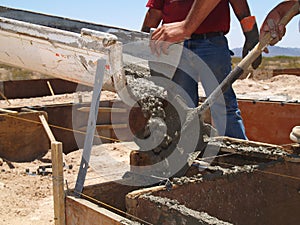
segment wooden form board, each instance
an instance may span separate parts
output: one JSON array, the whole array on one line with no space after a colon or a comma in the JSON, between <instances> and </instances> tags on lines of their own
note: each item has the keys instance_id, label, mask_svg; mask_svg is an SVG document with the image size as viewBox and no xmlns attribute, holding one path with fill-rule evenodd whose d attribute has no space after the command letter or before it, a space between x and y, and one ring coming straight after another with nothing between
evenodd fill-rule
<instances>
[{"instance_id":1,"label":"wooden form board","mask_svg":"<svg viewBox=\"0 0 300 225\"><path fill-rule=\"evenodd\" d=\"M81 91L90 91L93 89L87 86L81 85L80 86L76 83L60 79L44 79L22 80L10 80L2 82L3 88L3 94L9 99L28 98L48 96L52 94L51 93L47 85L47 81L52 85L53 90L56 95L76 92L77 88Z\"/></svg>"},{"instance_id":2,"label":"wooden form board","mask_svg":"<svg viewBox=\"0 0 300 225\"><path fill-rule=\"evenodd\" d=\"M244 221L248 224L256 224L261 220L265 224L274 224L274 221L279 221L281 225L285 219L292 224L299 219L298 209L299 199L298 188L299 184L298 179L290 179L299 175L299 163L269 159L265 157L256 157L251 153L241 158L239 154L226 155L217 159L211 167L200 172L196 167L193 174L202 173L202 177L189 179L185 177L182 183L175 183L171 189L167 191L165 186L157 186L146 188L135 186L127 186L128 181L124 179L110 182L97 183L84 187L84 195L89 197L88 200L74 198L70 196L66 196L66 216L67 224L122 224L119 218L124 216L117 215L115 218L115 209L125 212L133 218L139 218L139 221L146 221L152 224L184 224L177 221L190 221L186 224L199 224L195 221L212 219L219 224L230 224L222 221L228 221L234 224ZM242 141L235 139L224 139L224 143L231 143L235 145L245 145L250 148L262 146L267 149L277 146L261 143ZM108 210L101 207L98 202L111 206ZM251 170L250 165L260 165L257 170ZM170 223L176 219L177 223ZM135 224L131 220L129 224ZM232 171L228 173L231 167ZM245 220L249 216L249 220Z\"/></svg>"},{"instance_id":3,"label":"wooden form board","mask_svg":"<svg viewBox=\"0 0 300 225\"><path fill-rule=\"evenodd\" d=\"M288 103L259 101L247 100L239 100L239 104L249 140L273 144L283 144L292 143L289 137L292 128L300 123L300 103ZM82 138L84 141L84 133L73 133L73 127L76 131L80 127L86 126L88 113L76 110L84 107L88 108L90 104L62 104L64 105L55 104L46 106L42 108L36 107L35 110L42 110L47 113L48 123L56 126L51 128L57 140L63 142L64 146L64 153L68 153L78 149L78 144ZM138 130L145 124L145 120L139 108L133 108L130 113L111 112L107 109L111 108L112 101L101 101L100 109L104 107L105 111L99 113L97 124L110 126L112 123L110 114L114 114L114 122L120 124L124 124L129 121L128 128L101 129L100 135L110 139L101 139L103 143L119 138L123 141L131 141L130 130L134 133ZM14 139L16 148L22 148L36 143L40 143L48 149L49 145L48 138L44 131L36 131L38 135L32 132L35 129L43 129L41 125L36 125L17 120L9 120L0 115L0 139L2 139L0 148L11 149L6 145ZM34 113L25 113L20 117L29 118L34 118L34 120L39 121L38 116L34 116ZM113 103L116 108L125 110L126 108L122 102ZM73 109L76 111L76 115L71 114ZM32 143L28 143L30 139L35 139ZM23 139L27 140L25 142L17 141ZM15 139L19 135L22 139ZM118 131L118 136L115 135L115 131ZM68 128L66 129L59 129L58 127ZM74 134L77 138L75 141ZM9 129L5 128L9 125ZM38 147L36 144L34 148Z\"/></svg>"},{"instance_id":4,"label":"wooden form board","mask_svg":"<svg viewBox=\"0 0 300 225\"><path fill-rule=\"evenodd\" d=\"M116 214L108 210L88 201L84 199L77 198L70 196L66 196L66 225L108 225L133 224L133 222L122 216Z\"/></svg>"},{"instance_id":5,"label":"wooden form board","mask_svg":"<svg viewBox=\"0 0 300 225\"><path fill-rule=\"evenodd\" d=\"M273 72L273 76L281 75L284 74L288 74L293 75L300 76L300 68L287 68L283 69L274 69Z\"/></svg>"},{"instance_id":6,"label":"wooden form board","mask_svg":"<svg viewBox=\"0 0 300 225\"><path fill-rule=\"evenodd\" d=\"M250 140L279 145L293 143L289 138L289 134L294 126L300 125L300 103L292 103L270 102L262 101L240 100L239 105L246 129L246 133L249 139Z\"/></svg>"},{"instance_id":7,"label":"wooden form board","mask_svg":"<svg viewBox=\"0 0 300 225\"><path fill-rule=\"evenodd\" d=\"M170 191L160 186L151 188L138 190L134 192L129 193L126 197L127 212L135 216L152 224L200 224L201 214L204 212L213 217L230 223L223 223L219 221L213 224L271 224L298 224L300 218L298 210L300 201L300 197L298 193L299 183L299 163L272 161L262 163L254 170L249 169L251 158L241 158L237 161L238 156L224 157L222 164L216 164L215 170L202 171L202 177L198 179L195 176L190 179L186 177L182 179L180 183L175 183ZM222 165L229 163L238 162L242 167L235 165L231 169L231 173L222 173L219 168L226 169ZM202 223L205 224L211 224L213 223Z\"/></svg>"},{"instance_id":8,"label":"wooden form board","mask_svg":"<svg viewBox=\"0 0 300 225\"><path fill-rule=\"evenodd\" d=\"M47 119L47 113L42 111L38 112L24 112L15 114L0 114L0 157L10 161L18 162L22 162L31 161L35 159L43 156L47 153L50 148L49 140L45 131L39 119L39 115L43 115Z\"/></svg>"}]
</instances>

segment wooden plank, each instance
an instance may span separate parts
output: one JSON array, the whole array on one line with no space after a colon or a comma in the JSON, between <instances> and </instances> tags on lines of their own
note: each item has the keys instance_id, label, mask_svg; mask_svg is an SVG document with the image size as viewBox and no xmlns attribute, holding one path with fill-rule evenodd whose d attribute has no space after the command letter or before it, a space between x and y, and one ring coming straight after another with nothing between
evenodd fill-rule
<instances>
[{"instance_id":1,"label":"wooden plank","mask_svg":"<svg viewBox=\"0 0 300 225\"><path fill-rule=\"evenodd\" d=\"M238 102L242 117L245 125L247 137L251 140L261 142L274 144L278 145L289 144L293 142L289 139L289 135L293 127L299 125L300 117L300 104L294 103L273 102L259 101L253 101L241 100Z\"/></svg>"},{"instance_id":2,"label":"wooden plank","mask_svg":"<svg viewBox=\"0 0 300 225\"><path fill-rule=\"evenodd\" d=\"M273 76L281 75L284 74L293 75L300 76L300 68L285 68L283 69L274 69L273 72Z\"/></svg>"},{"instance_id":3,"label":"wooden plank","mask_svg":"<svg viewBox=\"0 0 300 225\"><path fill-rule=\"evenodd\" d=\"M137 189L141 187L137 186L131 186L128 184L136 184L135 181L129 178L125 179L121 179L121 175L119 180L117 180L106 182L102 182L91 185L90 185L84 187L83 194L84 194L90 197L98 200L122 211L126 211L126 207L125 200L126 195L132 191L136 190ZM122 174L125 174L126 170L125 172ZM111 166L114 167L114 165ZM118 170L120 170L119 167Z\"/></svg>"},{"instance_id":4,"label":"wooden plank","mask_svg":"<svg viewBox=\"0 0 300 225\"><path fill-rule=\"evenodd\" d=\"M48 123L45 118L44 115L39 115L40 120L48 136L48 138L49 138L51 142L55 142L56 141L54 136L48 124Z\"/></svg>"},{"instance_id":5,"label":"wooden plank","mask_svg":"<svg viewBox=\"0 0 300 225\"><path fill-rule=\"evenodd\" d=\"M132 136L129 129L128 124L104 124L100 125L96 125L95 136L94 144L97 145L99 138L101 139L102 143L109 143L119 141L132 141ZM87 128L88 127L84 126L77 129L82 132L86 132Z\"/></svg>"},{"instance_id":6,"label":"wooden plank","mask_svg":"<svg viewBox=\"0 0 300 225\"><path fill-rule=\"evenodd\" d=\"M53 89L53 91L56 95L76 92L78 87L78 83L76 83L60 79L55 78L51 79L43 79L21 80L15 80L3 81L3 92L7 98L11 101L11 99L28 98L33 98L48 96L50 95L49 88L48 90L47 85L48 81L51 82L51 86ZM91 87L80 85L80 91L91 91L92 89Z\"/></svg>"},{"instance_id":7,"label":"wooden plank","mask_svg":"<svg viewBox=\"0 0 300 225\"><path fill-rule=\"evenodd\" d=\"M0 112L4 113L17 114L19 113L16 111L6 109L0 108Z\"/></svg>"},{"instance_id":8,"label":"wooden plank","mask_svg":"<svg viewBox=\"0 0 300 225\"><path fill-rule=\"evenodd\" d=\"M180 204L183 204L187 208L179 211L187 216L190 211L186 209L192 209L199 213L203 211L214 217L224 221L229 221L234 224L298 224L300 217L299 211L300 203L300 194L296 191L299 187L299 163L278 162L262 163L258 169L253 172L250 168L245 170L244 166L241 167L237 166L228 173L221 173L217 171L214 173L205 173L209 176L198 177L198 181L195 175L191 180L184 178L182 183L178 185L174 185L170 191L162 190L153 188L153 192L136 192L131 195L127 195L126 203L128 207L128 212L133 215L154 224L165 224L161 221L185 221L172 219L174 209L180 209ZM191 221L190 223L174 223L177 224L203 224ZM219 224L219 221L214 223L207 224ZM168 201L169 198L174 201ZM162 208L167 206L167 209Z\"/></svg>"},{"instance_id":9,"label":"wooden plank","mask_svg":"<svg viewBox=\"0 0 300 225\"><path fill-rule=\"evenodd\" d=\"M62 144L63 143L55 141L51 143L51 154L52 164L53 184L53 188L54 210L54 217L55 225L65 225L65 205L64 201L65 199L64 186L63 167Z\"/></svg>"},{"instance_id":10,"label":"wooden plank","mask_svg":"<svg viewBox=\"0 0 300 225\"><path fill-rule=\"evenodd\" d=\"M42 125L39 119L39 115L44 115L47 119L47 113L43 111L38 112L24 112L16 114L0 114L0 157L5 159L9 161L18 162L23 162L32 161L43 156L48 152L49 148L49 141Z\"/></svg>"},{"instance_id":11,"label":"wooden plank","mask_svg":"<svg viewBox=\"0 0 300 225\"><path fill-rule=\"evenodd\" d=\"M129 224L133 224L133 221L130 220L111 211L101 207L84 199L81 199L70 196L66 196L66 225L116 225Z\"/></svg>"},{"instance_id":12,"label":"wooden plank","mask_svg":"<svg viewBox=\"0 0 300 225\"><path fill-rule=\"evenodd\" d=\"M281 146L264 142L255 141L239 139L237 138L228 137L224 136L219 136L221 137L216 137L215 140L226 142L230 142L232 144L239 144L244 146L255 147L262 146L260 147L271 148L275 148L283 150L285 149Z\"/></svg>"},{"instance_id":13,"label":"wooden plank","mask_svg":"<svg viewBox=\"0 0 300 225\"><path fill-rule=\"evenodd\" d=\"M126 113L127 111L127 109L123 108L119 108L103 107L99 107L98 112L101 113ZM90 107L83 107L76 109L81 112L88 112L90 111Z\"/></svg>"},{"instance_id":14,"label":"wooden plank","mask_svg":"<svg viewBox=\"0 0 300 225\"><path fill-rule=\"evenodd\" d=\"M52 96L54 96L55 95L52 87L49 80L48 82L47 80L47 84Z\"/></svg>"},{"instance_id":15,"label":"wooden plank","mask_svg":"<svg viewBox=\"0 0 300 225\"><path fill-rule=\"evenodd\" d=\"M96 129L99 131L104 130L121 129L123 129L128 128L128 124L103 124L101 125L96 125ZM86 126L84 127L79 128L80 131L86 131L87 127Z\"/></svg>"}]
</instances>

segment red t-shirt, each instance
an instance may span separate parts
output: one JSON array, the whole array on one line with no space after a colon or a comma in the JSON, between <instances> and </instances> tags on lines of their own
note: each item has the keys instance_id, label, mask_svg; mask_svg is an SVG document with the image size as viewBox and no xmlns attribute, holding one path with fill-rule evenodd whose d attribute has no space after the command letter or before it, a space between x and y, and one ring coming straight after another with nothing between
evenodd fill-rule
<instances>
[{"instance_id":1,"label":"red t-shirt","mask_svg":"<svg viewBox=\"0 0 300 225\"><path fill-rule=\"evenodd\" d=\"M194 1L195 0L149 0L146 6L150 8L154 8L163 11L163 23L168 23L181 21L185 19L188 14L191 7ZM197 29L194 33L199 34L213 32L221 32L228 33L230 26L230 13L229 4L228 0L222 0Z\"/></svg>"}]
</instances>

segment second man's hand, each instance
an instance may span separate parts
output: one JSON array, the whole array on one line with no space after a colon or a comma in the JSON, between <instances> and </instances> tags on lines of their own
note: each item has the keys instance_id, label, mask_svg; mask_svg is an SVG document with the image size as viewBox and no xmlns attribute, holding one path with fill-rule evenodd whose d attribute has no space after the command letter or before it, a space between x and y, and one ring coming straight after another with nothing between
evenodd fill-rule
<instances>
[{"instance_id":1,"label":"second man's hand","mask_svg":"<svg viewBox=\"0 0 300 225\"><path fill-rule=\"evenodd\" d=\"M261 40L265 37L267 33L270 33L272 39L270 43L270 45L274 45L278 43L286 33L286 25L280 23L280 22L284 17L288 11L294 7L299 7L300 2L296 0L291 0L289 1L284 1L271 10L265 19L260 29L260 40ZM299 11L296 10L293 16L298 15Z\"/></svg>"}]
</instances>

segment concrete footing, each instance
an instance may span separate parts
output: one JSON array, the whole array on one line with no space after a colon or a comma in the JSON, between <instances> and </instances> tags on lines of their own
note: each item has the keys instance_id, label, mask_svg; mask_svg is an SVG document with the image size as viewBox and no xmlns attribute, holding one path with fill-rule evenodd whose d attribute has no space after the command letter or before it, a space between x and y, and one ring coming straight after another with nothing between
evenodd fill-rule
<instances>
[{"instance_id":1,"label":"concrete footing","mask_svg":"<svg viewBox=\"0 0 300 225\"><path fill-rule=\"evenodd\" d=\"M300 219L299 211L300 203L300 184L299 180L300 168L298 156L279 146L225 138L211 142L210 145L219 146L220 150L218 156L208 164L206 158L199 158L189 170L185 177L174 177L169 179L171 184L167 185L155 184L150 187L128 186L128 178L112 182L85 187L84 195L89 196L97 204L102 207L103 203L110 206L109 211L121 215L132 222L143 224L192 224L297 224ZM70 212L67 216L72 214L72 205L67 203L67 208ZM86 209L91 207L85 204Z\"/></svg>"}]
</instances>

